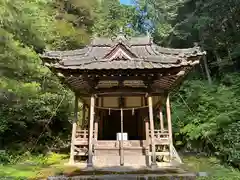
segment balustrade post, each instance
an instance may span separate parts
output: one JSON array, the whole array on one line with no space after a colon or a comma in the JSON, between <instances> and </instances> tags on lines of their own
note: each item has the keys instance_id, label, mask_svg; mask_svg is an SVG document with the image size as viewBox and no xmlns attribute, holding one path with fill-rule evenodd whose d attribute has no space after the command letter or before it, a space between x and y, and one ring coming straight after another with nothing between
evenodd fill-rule
<instances>
[{"instance_id":1,"label":"balustrade post","mask_svg":"<svg viewBox=\"0 0 240 180\"><path fill-rule=\"evenodd\" d=\"M88 157L88 166L91 167L92 167L93 163L92 165L93 149L93 127L94 119L95 111L94 113L95 105L95 99L94 95L91 96L90 107L90 114L89 129L89 142Z\"/></svg>"},{"instance_id":2,"label":"balustrade post","mask_svg":"<svg viewBox=\"0 0 240 180\"><path fill-rule=\"evenodd\" d=\"M154 132L154 125L153 110L152 98L150 95L148 98L149 114L150 125L151 139L151 144L152 158L152 162L151 166L153 167L157 166L156 159L155 139Z\"/></svg>"},{"instance_id":3,"label":"balustrade post","mask_svg":"<svg viewBox=\"0 0 240 180\"><path fill-rule=\"evenodd\" d=\"M75 160L74 162L75 145L76 131L77 127L78 113L78 97L79 96L75 95L75 105L74 114L74 118L72 126L72 133L71 142L71 146L70 155L69 164L74 164Z\"/></svg>"},{"instance_id":4,"label":"balustrade post","mask_svg":"<svg viewBox=\"0 0 240 180\"><path fill-rule=\"evenodd\" d=\"M169 94L168 94L166 102L166 109L167 115L168 127L169 143L170 157L170 161L172 160L173 154L173 147L172 132L172 128L171 115L170 102L169 98Z\"/></svg>"}]
</instances>

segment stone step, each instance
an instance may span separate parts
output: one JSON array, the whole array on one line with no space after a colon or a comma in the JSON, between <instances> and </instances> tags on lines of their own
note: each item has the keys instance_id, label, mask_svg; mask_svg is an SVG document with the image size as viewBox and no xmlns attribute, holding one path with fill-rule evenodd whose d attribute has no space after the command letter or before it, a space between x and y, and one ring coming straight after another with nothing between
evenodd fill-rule
<instances>
[{"instance_id":1,"label":"stone step","mask_svg":"<svg viewBox=\"0 0 240 180\"><path fill-rule=\"evenodd\" d=\"M146 140L126 140L128 141L123 141L124 146L137 147L146 147L147 145L147 144ZM98 140L96 143L97 146L112 147L119 147L120 141L112 140Z\"/></svg>"},{"instance_id":2,"label":"stone step","mask_svg":"<svg viewBox=\"0 0 240 180\"><path fill-rule=\"evenodd\" d=\"M156 155L159 156L170 156L170 152L156 152ZM152 154L152 152L149 152L148 155L151 156Z\"/></svg>"},{"instance_id":3,"label":"stone step","mask_svg":"<svg viewBox=\"0 0 240 180\"><path fill-rule=\"evenodd\" d=\"M97 156L114 156L118 155L119 157L120 153L120 148L111 148L107 147L103 148L101 147L97 147L95 148L94 149L94 154ZM124 155L129 156L137 156L146 155L146 149L141 147L133 147L135 148L131 147L126 147L123 149Z\"/></svg>"},{"instance_id":4,"label":"stone step","mask_svg":"<svg viewBox=\"0 0 240 180\"><path fill-rule=\"evenodd\" d=\"M120 156L116 155L117 156L93 156L93 165L97 167L109 167L120 166ZM148 161L147 156L142 155L140 156L126 156L125 154L124 159L124 166L133 166L135 167L146 166Z\"/></svg>"}]
</instances>

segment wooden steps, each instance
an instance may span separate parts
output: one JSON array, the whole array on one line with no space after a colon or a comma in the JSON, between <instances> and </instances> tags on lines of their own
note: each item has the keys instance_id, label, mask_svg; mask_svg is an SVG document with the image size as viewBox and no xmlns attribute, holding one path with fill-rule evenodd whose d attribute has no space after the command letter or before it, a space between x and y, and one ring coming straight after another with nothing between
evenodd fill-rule
<instances>
[{"instance_id":1,"label":"wooden steps","mask_svg":"<svg viewBox=\"0 0 240 180\"><path fill-rule=\"evenodd\" d=\"M94 147L94 154L93 161L96 166L120 166L120 142L118 141L98 141L96 145ZM130 140L128 141L124 141L123 145L123 149L124 165L133 166L146 166L147 157L146 154L146 149L147 149L146 145L146 141L138 141Z\"/></svg>"},{"instance_id":2,"label":"wooden steps","mask_svg":"<svg viewBox=\"0 0 240 180\"><path fill-rule=\"evenodd\" d=\"M120 166L120 156L116 155L114 156L93 156L93 162L94 166L99 167L116 167ZM143 155L140 156L124 155L124 166L147 166L147 156Z\"/></svg>"},{"instance_id":3,"label":"wooden steps","mask_svg":"<svg viewBox=\"0 0 240 180\"><path fill-rule=\"evenodd\" d=\"M92 141L93 145L93 158L96 164L101 165L113 165L120 166L120 141L112 140L97 140L94 136ZM149 141L145 140L131 140L123 141L123 149L124 159L128 165L136 165L137 164L146 166L146 164L149 164L152 154L151 150L150 139ZM156 156L163 156L167 158L171 157L170 156L169 147L169 140L168 133L158 130L154 130L154 139L156 147ZM88 156L88 150L89 146L88 139L88 130L77 130L74 142L74 156ZM174 147L174 152L172 157L181 163L182 163Z\"/></svg>"},{"instance_id":4,"label":"wooden steps","mask_svg":"<svg viewBox=\"0 0 240 180\"><path fill-rule=\"evenodd\" d=\"M120 146L119 141L98 141L96 145L94 147L94 155L97 156L120 156ZM124 155L135 156L147 155L146 154L146 147L142 146L146 143L143 141L133 141L129 140L131 141L126 141L123 143L123 147Z\"/></svg>"}]
</instances>

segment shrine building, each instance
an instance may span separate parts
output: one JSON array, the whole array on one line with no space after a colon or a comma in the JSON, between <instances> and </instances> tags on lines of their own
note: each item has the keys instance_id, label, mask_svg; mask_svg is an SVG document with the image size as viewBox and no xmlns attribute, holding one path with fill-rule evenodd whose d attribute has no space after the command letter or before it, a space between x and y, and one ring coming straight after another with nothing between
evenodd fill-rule
<instances>
[{"instance_id":1,"label":"shrine building","mask_svg":"<svg viewBox=\"0 0 240 180\"><path fill-rule=\"evenodd\" d=\"M154 167L159 166L164 163L169 166L174 161L181 163L181 159L178 154L173 145L171 114L170 101L169 93L178 87L184 78L195 65L199 64L200 60L205 53L196 46L192 48L184 49L174 49L161 47L153 43L152 39L149 35L141 37L127 37L121 32L116 38L105 38L97 37L93 38L91 44L81 49L65 51L47 51L40 56L45 65L65 83L75 94L75 118L72 125L72 132L70 156L69 164L75 164L80 160L86 158L85 162L87 166L99 167L112 166L135 166Z\"/></svg>"}]
</instances>

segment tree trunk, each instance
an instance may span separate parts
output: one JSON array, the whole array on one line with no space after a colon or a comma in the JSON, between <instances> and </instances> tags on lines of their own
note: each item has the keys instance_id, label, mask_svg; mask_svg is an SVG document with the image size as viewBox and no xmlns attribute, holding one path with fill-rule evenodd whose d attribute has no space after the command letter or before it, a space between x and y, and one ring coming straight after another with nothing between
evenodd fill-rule
<instances>
[{"instance_id":1,"label":"tree trunk","mask_svg":"<svg viewBox=\"0 0 240 180\"><path fill-rule=\"evenodd\" d=\"M214 53L216 58L219 71L220 73L222 70L222 59L221 58L216 50L214 50Z\"/></svg>"},{"instance_id":2,"label":"tree trunk","mask_svg":"<svg viewBox=\"0 0 240 180\"><path fill-rule=\"evenodd\" d=\"M209 85L212 85L212 79L210 73L209 67L208 67L206 55L204 55L203 58L204 67L206 72L207 77Z\"/></svg>"},{"instance_id":3,"label":"tree trunk","mask_svg":"<svg viewBox=\"0 0 240 180\"><path fill-rule=\"evenodd\" d=\"M205 54L203 57L203 59L204 67L208 81L209 85L212 85L212 78L211 77L209 68L207 62L207 58ZM203 33L200 29L199 33L200 45L202 47L204 47Z\"/></svg>"}]
</instances>

